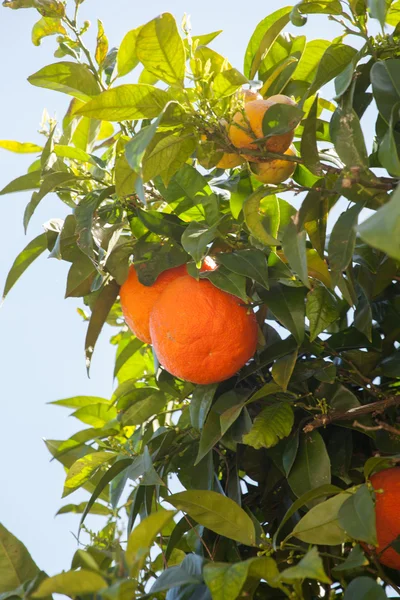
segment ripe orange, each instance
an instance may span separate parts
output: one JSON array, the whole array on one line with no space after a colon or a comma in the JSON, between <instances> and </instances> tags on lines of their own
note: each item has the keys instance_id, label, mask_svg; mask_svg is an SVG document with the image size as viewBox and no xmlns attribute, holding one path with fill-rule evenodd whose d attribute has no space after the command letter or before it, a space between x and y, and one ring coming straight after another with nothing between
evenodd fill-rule
<instances>
[{"instance_id":1,"label":"ripe orange","mask_svg":"<svg viewBox=\"0 0 400 600\"><path fill-rule=\"evenodd\" d=\"M142 341L146 343L151 343L151 339L149 325L150 314L156 301L160 295L169 284L176 279L187 274L187 269L185 265L169 269L160 274L154 284L150 286L146 286L140 283L135 267L132 265L129 270L129 274L127 279L121 287L120 292L120 300L121 306L126 323L136 336ZM215 269L216 265L212 259L206 256L201 269L202 271Z\"/></svg>"},{"instance_id":2,"label":"ripe orange","mask_svg":"<svg viewBox=\"0 0 400 600\"><path fill-rule=\"evenodd\" d=\"M257 325L254 313L236 297L217 288L207 280L197 281L188 275L177 279L170 284L159 297L155 304L150 317L150 330L154 348L160 363L173 375L197 384L208 384L222 381L234 375L255 353L257 342Z\"/></svg>"},{"instance_id":3,"label":"ripe orange","mask_svg":"<svg viewBox=\"0 0 400 600\"><path fill-rule=\"evenodd\" d=\"M390 545L400 534L400 467L395 467L383 470L373 475L370 480L376 493L375 513L376 515L376 525L378 544L378 552ZM392 548L387 548L378 559L383 564L394 569L400 569L400 554Z\"/></svg>"},{"instance_id":4,"label":"ripe orange","mask_svg":"<svg viewBox=\"0 0 400 600\"><path fill-rule=\"evenodd\" d=\"M263 119L266 112L269 108L276 104L281 104L296 105L289 97L282 95L276 95L264 100L256 100L245 103L243 111L239 111L234 115L233 120L229 128L229 137L233 145L238 148L257 150L265 149L271 152L284 153L288 148L293 140L294 134L292 130L284 134L273 136L267 139L264 144L258 144L254 141L264 137L262 126Z\"/></svg>"},{"instance_id":5,"label":"ripe orange","mask_svg":"<svg viewBox=\"0 0 400 600\"><path fill-rule=\"evenodd\" d=\"M121 306L126 323L136 336L144 342L151 343L149 327L149 322L150 314L154 304L160 295L168 285L178 277L187 274L186 265L184 265L167 270L160 274L154 284L150 286L146 286L140 283L135 267L132 265L129 270L129 274L127 279L122 286L120 290L120 298Z\"/></svg>"},{"instance_id":6,"label":"ripe orange","mask_svg":"<svg viewBox=\"0 0 400 600\"><path fill-rule=\"evenodd\" d=\"M246 103L257 100L261 100L263 99L262 95L255 91L248 89L243 89L239 91L239 94L242 95L243 99L244 99L244 103Z\"/></svg>"},{"instance_id":7,"label":"ripe orange","mask_svg":"<svg viewBox=\"0 0 400 600\"><path fill-rule=\"evenodd\" d=\"M219 161L216 166L217 168L226 169L230 169L238 166L243 163L243 160L240 155L233 153L224 153L222 157Z\"/></svg>"},{"instance_id":8,"label":"ripe orange","mask_svg":"<svg viewBox=\"0 0 400 600\"><path fill-rule=\"evenodd\" d=\"M250 163L250 167L256 179L261 182L267 184L278 184L284 181L293 175L296 167L296 163L283 160L284 159L274 159L255 163ZM296 149L292 144L289 149L284 154L292 156L296 156Z\"/></svg>"}]
</instances>

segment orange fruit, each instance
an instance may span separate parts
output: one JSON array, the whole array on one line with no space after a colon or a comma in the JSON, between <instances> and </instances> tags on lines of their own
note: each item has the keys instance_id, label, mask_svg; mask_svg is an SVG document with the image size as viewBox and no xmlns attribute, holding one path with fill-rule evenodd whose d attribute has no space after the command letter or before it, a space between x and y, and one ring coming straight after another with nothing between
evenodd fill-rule
<instances>
[{"instance_id":1,"label":"orange fruit","mask_svg":"<svg viewBox=\"0 0 400 600\"><path fill-rule=\"evenodd\" d=\"M120 292L120 302L125 321L137 338L146 343L151 343L151 339L149 325L150 314L156 301L168 285L180 276L188 275L186 264L177 267L169 269L161 273L153 284L149 286L143 285L139 280L135 267L132 265L129 270L128 278L121 287ZM213 260L207 256L203 263L201 270L213 270L216 266Z\"/></svg>"},{"instance_id":2,"label":"orange fruit","mask_svg":"<svg viewBox=\"0 0 400 600\"><path fill-rule=\"evenodd\" d=\"M377 548L378 552L390 545L400 534L400 467L395 467L383 470L373 475L370 480L376 493L375 509L376 519L376 525L378 544ZM383 564L394 569L400 569L400 554L393 548L388 548L379 557L379 561Z\"/></svg>"},{"instance_id":3,"label":"orange fruit","mask_svg":"<svg viewBox=\"0 0 400 600\"><path fill-rule=\"evenodd\" d=\"M262 95L255 91L248 89L241 89L239 93L243 98L245 103L257 100L261 100L263 99Z\"/></svg>"},{"instance_id":4,"label":"orange fruit","mask_svg":"<svg viewBox=\"0 0 400 600\"><path fill-rule=\"evenodd\" d=\"M177 279L170 284L159 297L155 304L150 317L150 330L154 349L161 364L173 375L197 384L208 384L222 381L234 375L254 354L257 344L257 325L254 313L238 298L219 289L207 280L196 280L188 275Z\"/></svg>"},{"instance_id":5,"label":"orange fruit","mask_svg":"<svg viewBox=\"0 0 400 600\"><path fill-rule=\"evenodd\" d=\"M238 148L257 150L265 149L270 152L283 153L289 148L294 136L294 130L288 132L284 134L273 136L267 139L264 144L258 144L254 141L264 137L262 126L263 119L266 112L270 107L276 104L281 104L296 105L289 97L282 95L276 95L264 100L256 100L245 103L243 110L236 112L230 125L229 130L229 137L233 145Z\"/></svg>"},{"instance_id":6,"label":"orange fruit","mask_svg":"<svg viewBox=\"0 0 400 600\"><path fill-rule=\"evenodd\" d=\"M256 179L261 182L267 184L278 184L284 181L293 175L297 164L294 162L286 161L282 159L274 159L255 163L250 163L250 167ZM284 154L292 156L296 156L296 149L292 144L289 149Z\"/></svg>"},{"instance_id":7,"label":"orange fruit","mask_svg":"<svg viewBox=\"0 0 400 600\"><path fill-rule=\"evenodd\" d=\"M230 169L238 166L242 164L243 160L241 156L235 153L224 153L222 157L219 161L216 166L217 168L226 169Z\"/></svg>"}]
</instances>

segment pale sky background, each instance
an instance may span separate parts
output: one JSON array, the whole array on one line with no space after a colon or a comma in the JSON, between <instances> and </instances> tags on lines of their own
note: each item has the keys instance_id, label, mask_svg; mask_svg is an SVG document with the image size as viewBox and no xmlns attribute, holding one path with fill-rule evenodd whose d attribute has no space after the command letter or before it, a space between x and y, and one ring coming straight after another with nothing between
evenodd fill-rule
<instances>
[{"instance_id":1,"label":"pale sky background","mask_svg":"<svg viewBox=\"0 0 400 600\"><path fill-rule=\"evenodd\" d=\"M47 259L44 254L26 272L10 293L0 311L0 392L2 429L0 439L0 521L25 543L39 566L51 575L68 568L76 546L75 537L80 517L64 515L53 518L59 507L70 502L77 503L89 497L80 491L61 501L64 476L60 463L52 462L41 438L65 439L84 425L68 416L68 410L46 405L50 401L77 395L96 395L109 397L112 391L113 348L108 343L110 331L103 332L95 352L90 381L86 375L83 348L86 326L74 309L81 303L73 299L63 300L68 263ZM44 108L61 120L70 99L62 94L31 86L26 78L45 65L54 62L55 38L45 38L39 48L33 46L30 39L32 25L40 18L34 9L14 11L0 7L1 94L0 99L0 139L42 143L37 133ZM96 18L102 18L111 46L118 46L126 32L150 20L162 12L173 12L179 23L185 11L190 14L194 34L203 34L219 29L225 30L212 44L213 48L228 57L233 66L242 69L244 52L249 38L258 22L270 13L287 4L281 0L248 3L238 2L171 0L136 2L132 0L86 0L81 7L81 20L88 19L94 24L90 39L92 47ZM44 199L31 220L27 236L23 232L22 220L24 208L30 197L27 193L0 196L0 287L3 288L7 273L15 257L29 241L42 232L41 225L51 218L66 216L66 208L56 196L50 195ZM0 150L0 189L11 180L25 172L35 155L17 155ZM339 27L323 17L314 16L304 29L288 28L298 35L305 34L310 38L333 38L340 33ZM120 83L134 82L134 78L128 75Z\"/></svg>"}]
</instances>

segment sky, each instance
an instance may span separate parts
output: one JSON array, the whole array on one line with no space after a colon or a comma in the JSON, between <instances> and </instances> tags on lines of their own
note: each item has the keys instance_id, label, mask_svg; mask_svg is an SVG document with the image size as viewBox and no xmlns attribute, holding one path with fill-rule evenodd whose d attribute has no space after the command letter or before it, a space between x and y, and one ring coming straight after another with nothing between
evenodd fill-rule
<instances>
[{"instance_id":1,"label":"sky","mask_svg":"<svg viewBox=\"0 0 400 600\"><path fill-rule=\"evenodd\" d=\"M85 492L77 492L62 502L61 496L65 475L60 464L51 461L42 439L65 439L81 428L82 424L68 416L68 410L47 405L52 401L77 395L111 396L113 384L112 376L114 352L108 341L112 329L103 331L95 351L89 380L86 375L83 347L86 327L75 310L81 303L74 299L63 300L68 264L42 255L25 273L12 290L0 310L0 393L2 430L0 438L0 522L25 543L39 567L52 575L67 568L77 547L76 538L79 517L72 515L54 516L61 505L87 499ZM0 97L0 139L42 143L38 132L44 108L61 121L70 99L62 94L31 86L26 78L47 64L54 62L55 38L45 38L40 47L33 46L30 39L32 26L40 16L32 9L14 11L0 7L1 92ZM225 32L211 44L215 50L228 57L233 66L241 69L246 45L257 23L270 13L287 4L281 0L248 3L207 0L197 3L186 0L152 0L148 3L129 0L86 0L81 7L81 20L89 19L93 24L101 17L111 46L118 46L127 31L145 23L163 12L172 12L179 23L185 12L191 16L193 34L203 34L220 29ZM67 213L66 208L54 194L43 200L32 219L25 237L22 224L23 211L30 198L30 194L20 193L0 197L0 289L4 284L7 273L17 255L29 241L42 232L42 224L52 218L63 218ZM14 178L24 173L35 155L19 155L0 150L0 189ZM340 33L338 25L316 15L305 28L293 30L310 38L333 38ZM120 83L131 83L135 80L128 75ZM98 518L92 518L88 526L98 524ZM93 49L93 30L88 39Z\"/></svg>"}]
</instances>

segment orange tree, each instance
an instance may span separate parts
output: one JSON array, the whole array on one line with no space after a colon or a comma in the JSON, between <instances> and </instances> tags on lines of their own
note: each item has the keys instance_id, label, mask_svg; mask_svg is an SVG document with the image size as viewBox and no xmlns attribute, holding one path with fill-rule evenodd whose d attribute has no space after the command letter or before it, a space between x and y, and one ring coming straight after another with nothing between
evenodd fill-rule
<instances>
[{"instance_id":1,"label":"orange tree","mask_svg":"<svg viewBox=\"0 0 400 600\"><path fill-rule=\"evenodd\" d=\"M258 24L247 46L242 73L209 46L219 32L194 36L186 19L180 30L168 12L126 34L118 49L110 48L101 20L93 53L84 45L88 23L78 22L80 0L68 6L57 0L6 0L5 7L40 12L32 34L34 44L55 33L57 60L29 77L30 83L72 96L62 123L48 122L43 145L1 140L1 148L37 155L28 172L7 185L0 194L34 190L24 213L24 228L43 197L53 192L72 210L64 221L51 219L15 260L5 284L4 297L31 262L43 252L70 263L65 296L82 298L81 317L88 322L85 348L88 371L97 339L105 322L114 328L116 388L111 398L76 397L58 401L87 426L69 439L46 442L50 452L66 469L63 512L81 513L79 528L86 541L64 573L48 577L34 562L21 542L0 525L0 599L49 598L53 592L86 599L122 600L136 598L218 600L241 598L332 598L381 600L400 590L399 456L400 300L400 108L399 0L309 0L275 11ZM332 42L283 33L286 24L302 27L313 12L341 25L343 33ZM131 272L136 288L125 296L127 321L135 329L136 310L147 306L146 332L163 360L124 323L119 292ZM372 147L367 148L363 133L366 109L376 128ZM104 527L99 533L86 530L87 514L104 515ZM87 502L74 505L68 497L80 487L88 492ZM138 83L122 82L134 69L138 71ZM214 258L214 267L200 269L205 257ZM161 275L176 266L178 275Z\"/></svg>"}]
</instances>

